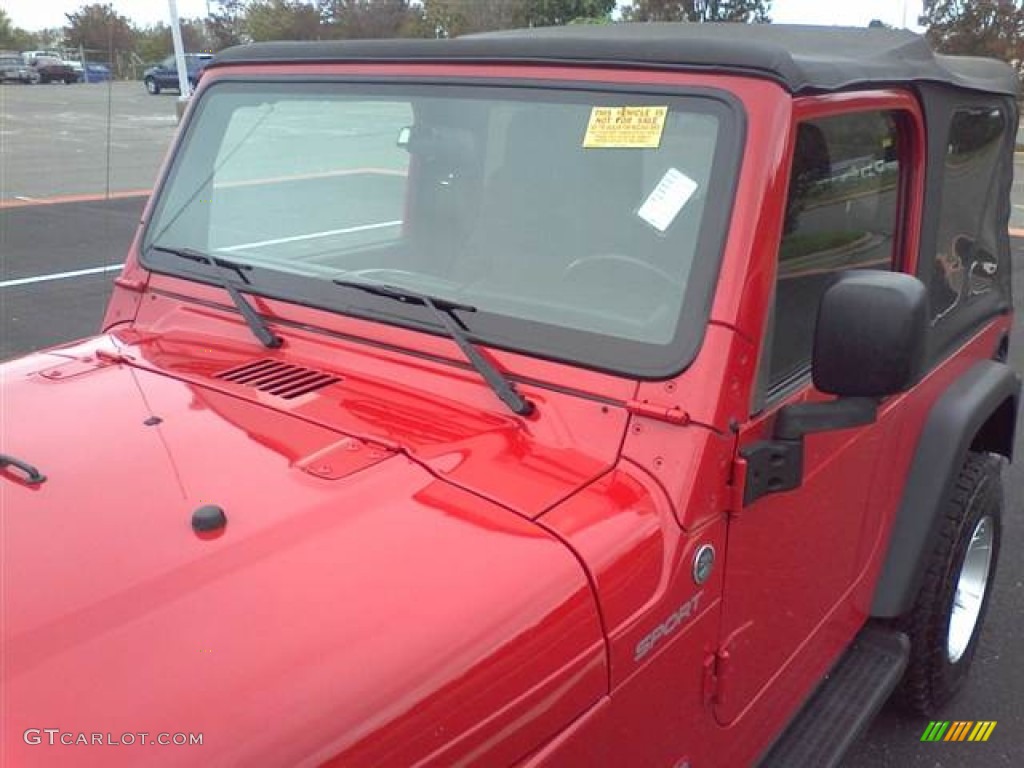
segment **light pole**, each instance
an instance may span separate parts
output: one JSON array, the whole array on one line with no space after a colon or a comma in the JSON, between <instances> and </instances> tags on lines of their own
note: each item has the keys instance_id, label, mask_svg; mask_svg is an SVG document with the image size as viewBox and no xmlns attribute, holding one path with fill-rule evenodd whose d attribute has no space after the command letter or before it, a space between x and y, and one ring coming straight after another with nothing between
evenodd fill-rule
<instances>
[{"instance_id":1,"label":"light pole","mask_svg":"<svg viewBox=\"0 0 1024 768\"><path fill-rule=\"evenodd\" d=\"M178 113L180 117L184 110L184 105L191 94L191 88L188 75L180 27L180 23L175 0L168 0L170 16L172 37L174 49L179 86L179 104Z\"/></svg>"}]
</instances>

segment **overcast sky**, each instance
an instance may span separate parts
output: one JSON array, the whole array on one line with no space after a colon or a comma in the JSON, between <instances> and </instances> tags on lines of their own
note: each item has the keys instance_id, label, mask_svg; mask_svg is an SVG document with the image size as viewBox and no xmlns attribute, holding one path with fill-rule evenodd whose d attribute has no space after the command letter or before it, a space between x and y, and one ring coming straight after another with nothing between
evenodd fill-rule
<instances>
[{"instance_id":1,"label":"overcast sky","mask_svg":"<svg viewBox=\"0 0 1024 768\"><path fill-rule=\"evenodd\" d=\"M774 21L782 23L833 24L856 26L865 26L873 19L877 18L895 26L916 28L916 20L921 8L921 0L774 0L771 14ZM16 26L31 30L63 26L66 21L64 13L73 12L84 4L84 0L2 0L1 4ZM168 0L105 0L112 4L118 12L128 17L138 25L147 25L169 20ZM177 0L179 14L186 18L206 15L207 0Z\"/></svg>"}]
</instances>

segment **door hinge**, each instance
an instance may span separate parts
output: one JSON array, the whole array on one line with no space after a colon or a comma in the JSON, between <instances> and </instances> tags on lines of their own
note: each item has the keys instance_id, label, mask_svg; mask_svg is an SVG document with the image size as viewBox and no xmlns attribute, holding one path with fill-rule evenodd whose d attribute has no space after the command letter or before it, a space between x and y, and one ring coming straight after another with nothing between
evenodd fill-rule
<instances>
[{"instance_id":1,"label":"door hinge","mask_svg":"<svg viewBox=\"0 0 1024 768\"><path fill-rule=\"evenodd\" d=\"M663 406L644 401L630 400L625 403L627 411L634 414L680 426L688 424L690 420L689 413L675 406Z\"/></svg>"},{"instance_id":2,"label":"door hinge","mask_svg":"<svg viewBox=\"0 0 1024 768\"><path fill-rule=\"evenodd\" d=\"M717 652L706 656L703 663L703 698L705 706L710 706L714 703L717 690L717 672L718 656Z\"/></svg>"},{"instance_id":3,"label":"door hinge","mask_svg":"<svg viewBox=\"0 0 1024 768\"><path fill-rule=\"evenodd\" d=\"M746 488L749 465L744 457L740 456L734 459L733 463L728 488L727 512L733 516L739 515L744 506L744 499Z\"/></svg>"},{"instance_id":4,"label":"door hinge","mask_svg":"<svg viewBox=\"0 0 1024 768\"><path fill-rule=\"evenodd\" d=\"M740 453L746 464L742 502L743 507L749 505L766 494L782 492L797 488L802 484L804 447L802 440L790 440L779 439L758 441L741 449Z\"/></svg>"},{"instance_id":5,"label":"door hinge","mask_svg":"<svg viewBox=\"0 0 1024 768\"><path fill-rule=\"evenodd\" d=\"M747 621L734 630L721 644L717 650L707 656L704 661L704 699L705 705L723 706L727 702L730 692L730 686L732 678L733 658L733 646L736 638L754 625L752 621Z\"/></svg>"},{"instance_id":6,"label":"door hinge","mask_svg":"<svg viewBox=\"0 0 1024 768\"><path fill-rule=\"evenodd\" d=\"M704 659L704 702L706 706L719 705L723 703L727 694L727 686L728 674L731 664L731 654L727 647L722 647Z\"/></svg>"}]
</instances>

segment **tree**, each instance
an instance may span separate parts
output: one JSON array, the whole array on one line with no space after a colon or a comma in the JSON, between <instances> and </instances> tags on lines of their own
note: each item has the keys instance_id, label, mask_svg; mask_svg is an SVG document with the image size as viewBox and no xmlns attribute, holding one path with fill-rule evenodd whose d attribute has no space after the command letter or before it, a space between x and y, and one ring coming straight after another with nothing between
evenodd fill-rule
<instances>
[{"instance_id":1,"label":"tree","mask_svg":"<svg viewBox=\"0 0 1024 768\"><path fill-rule=\"evenodd\" d=\"M171 27L161 22L156 25L135 30L135 52L143 62L154 62L163 58L173 52ZM215 42L208 33L204 21L199 18L181 21L182 44L186 52L201 52L215 50Z\"/></svg>"},{"instance_id":2,"label":"tree","mask_svg":"<svg viewBox=\"0 0 1024 768\"><path fill-rule=\"evenodd\" d=\"M512 28L520 25L518 21L523 0L424 0L423 10L424 16L424 23L430 32L430 36L445 37L452 37L484 31Z\"/></svg>"},{"instance_id":3,"label":"tree","mask_svg":"<svg viewBox=\"0 0 1024 768\"><path fill-rule=\"evenodd\" d=\"M217 9L211 11L207 19L206 26L207 32L211 40L211 47L217 50L241 44L246 41L245 34L245 5L243 0L216 0Z\"/></svg>"},{"instance_id":4,"label":"tree","mask_svg":"<svg viewBox=\"0 0 1024 768\"><path fill-rule=\"evenodd\" d=\"M925 0L924 12L919 21L922 26L929 27L926 36L935 49L945 53L994 57L1011 63L1017 70L1019 77L1024 70L1024 12L1019 1L1007 0Z\"/></svg>"},{"instance_id":5,"label":"tree","mask_svg":"<svg viewBox=\"0 0 1024 768\"><path fill-rule=\"evenodd\" d=\"M477 32L511 28L558 25L590 20L608 20L616 4L615 0L424 0L423 12L425 25L434 36L451 37Z\"/></svg>"},{"instance_id":6,"label":"tree","mask_svg":"<svg viewBox=\"0 0 1024 768\"><path fill-rule=\"evenodd\" d=\"M249 4L244 19L244 28L249 38L254 41L285 40L310 40L322 37L321 30L320 13L316 7L300 0L256 0Z\"/></svg>"},{"instance_id":7,"label":"tree","mask_svg":"<svg viewBox=\"0 0 1024 768\"><path fill-rule=\"evenodd\" d=\"M185 50L191 52L212 52L219 49L214 38L210 33L204 19L198 18L181 20L181 33ZM171 31L168 26L168 33Z\"/></svg>"},{"instance_id":8,"label":"tree","mask_svg":"<svg viewBox=\"0 0 1024 768\"><path fill-rule=\"evenodd\" d=\"M29 33L34 40L33 44L26 47L47 50L62 47L65 43L65 33L63 28L47 28Z\"/></svg>"},{"instance_id":9,"label":"tree","mask_svg":"<svg viewBox=\"0 0 1024 768\"><path fill-rule=\"evenodd\" d=\"M607 19L616 6L615 0L523 0L521 13L521 26L545 26L560 25L592 19Z\"/></svg>"},{"instance_id":10,"label":"tree","mask_svg":"<svg viewBox=\"0 0 1024 768\"><path fill-rule=\"evenodd\" d=\"M136 29L135 40L135 52L143 62L150 63L155 62L170 53L169 39L170 29L165 25L161 23L154 26Z\"/></svg>"},{"instance_id":11,"label":"tree","mask_svg":"<svg viewBox=\"0 0 1024 768\"><path fill-rule=\"evenodd\" d=\"M14 33L14 27L6 11L0 8L0 47L6 48L9 47L15 47L9 43L13 39Z\"/></svg>"},{"instance_id":12,"label":"tree","mask_svg":"<svg viewBox=\"0 0 1024 768\"><path fill-rule=\"evenodd\" d=\"M419 6L414 7L409 0L319 0L318 5L323 23L329 36L343 38L382 38L418 35L422 20L421 10Z\"/></svg>"},{"instance_id":13,"label":"tree","mask_svg":"<svg viewBox=\"0 0 1024 768\"><path fill-rule=\"evenodd\" d=\"M65 14L68 23L64 30L65 44L73 48L83 47L87 49L127 51L134 49L134 31L127 18L117 13L111 5L95 3L82 6L77 12Z\"/></svg>"},{"instance_id":14,"label":"tree","mask_svg":"<svg viewBox=\"0 0 1024 768\"><path fill-rule=\"evenodd\" d=\"M634 0L633 4L623 9L623 19L629 21L672 21L705 22L723 21L727 22L764 23L770 21L771 0Z\"/></svg>"},{"instance_id":15,"label":"tree","mask_svg":"<svg viewBox=\"0 0 1024 768\"><path fill-rule=\"evenodd\" d=\"M35 35L15 26L6 12L0 7L0 49L19 50L33 49L39 46Z\"/></svg>"}]
</instances>

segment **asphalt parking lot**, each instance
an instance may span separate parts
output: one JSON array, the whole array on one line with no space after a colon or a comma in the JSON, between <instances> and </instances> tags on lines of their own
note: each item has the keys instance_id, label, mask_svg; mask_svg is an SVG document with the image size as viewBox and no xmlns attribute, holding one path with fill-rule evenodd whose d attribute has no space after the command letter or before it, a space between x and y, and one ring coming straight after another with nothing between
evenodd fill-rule
<instances>
[{"instance_id":1,"label":"asphalt parking lot","mask_svg":"<svg viewBox=\"0 0 1024 768\"><path fill-rule=\"evenodd\" d=\"M176 128L175 93L149 96L140 82L119 82L90 84L31 86L16 84L0 85L0 201L50 199L65 196L148 192Z\"/></svg>"},{"instance_id":2,"label":"asphalt parking lot","mask_svg":"<svg viewBox=\"0 0 1024 768\"><path fill-rule=\"evenodd\" d=\"M146 197L132 197L123 199L0 208L0 360L90 334L98 328L112 285L143 209Z\"/></svg>"},{"instance_id":3,"label":"asphalt parking lot","mask_svg":"<svg viewBox=\"0 0 1024 768\"><path fill-rule=\"evenodd\" d=\"M71 86L0 86L0 360L94 333L97 328L114 277L140 217L146 197L175 129L175 94L151 97L138 82ZM985 632L968 688L941 716L948 720L995 720L999 723L988 744L933 744L919 742L925 723L886 709L844 764L850 768L882 766L1024 766L1024 672L1021 618L1024 614L1024 460L1007 470L1007 519L1000 570ZM1014 238L1015 257L1014 286L1018 312L1011 362L1024 372L1024 237ZM1018 157L1012 227L1024 231L1024 158ZM1018 456L1024 456L1024 441L1018 440Z\"/></svg>"}]
</instances>

